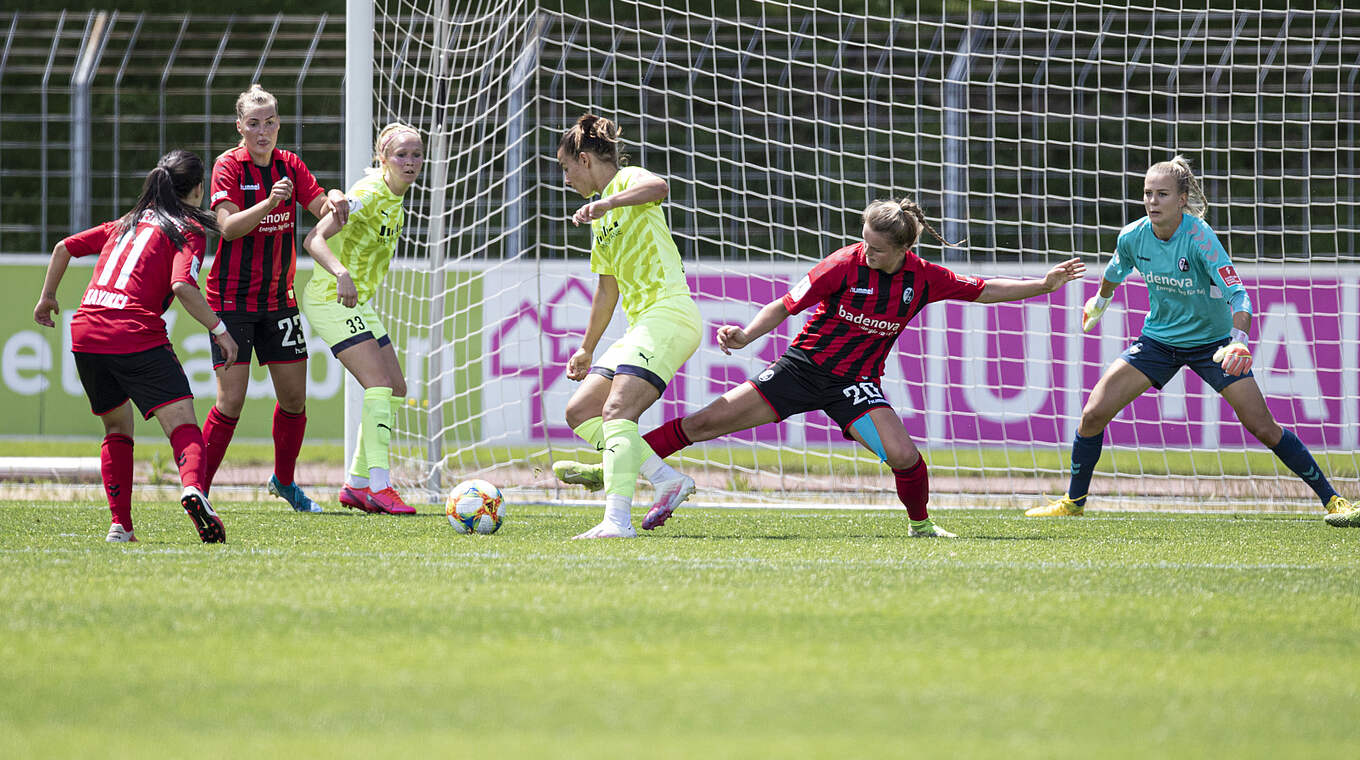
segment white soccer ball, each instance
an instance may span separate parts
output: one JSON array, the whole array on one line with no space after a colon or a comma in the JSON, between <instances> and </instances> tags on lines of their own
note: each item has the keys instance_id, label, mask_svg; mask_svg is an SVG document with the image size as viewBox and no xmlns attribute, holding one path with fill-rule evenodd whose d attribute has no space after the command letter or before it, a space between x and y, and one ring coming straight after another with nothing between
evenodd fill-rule
<instances>
[{"instance_id":1,"label":"white soccer ball","mask_svg":"<svg viewBox=\"0 0 1360 760\"><path fill-rule=\"evenodd\" d=\"M503 496L496 486L484 480L478 479L470 479L460 483L451 490L446 502L446 516L451 526L461 533L492 534L500 528L505 513Z\"/></svg>"}]
</instances>

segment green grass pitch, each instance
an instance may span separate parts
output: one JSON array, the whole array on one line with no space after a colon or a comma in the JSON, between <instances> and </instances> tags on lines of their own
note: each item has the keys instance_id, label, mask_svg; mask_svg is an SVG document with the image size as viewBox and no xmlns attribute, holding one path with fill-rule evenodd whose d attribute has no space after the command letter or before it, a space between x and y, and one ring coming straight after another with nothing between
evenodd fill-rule
<instances>
[{"instance_id":1,"label":"green grass pitch","mask_svg":"<svg viewBox=\"0 0 1360 760\"><path fill-rule=\"evenodd\" d=\"M571 758L1159 757L1307 758L1360 756L1354 709L1360 698L1360 532L1327 528L1317 516L1094 514L1076 520L1027 520L1015 513L945 510L936 517L961 540L907 539L905 514L886 512L681 509L663 529L631 541L572 542L569 537L597 520L597 510L513 504L503 531L490 537L456 535L440 514L398 518L342 513L298 516L273 504L223 504L229 544L202 546L177 506L136 505L138 545L106 545L107 511L97 504L53 505L10 501L0 511L0 757L538 757Z\"/></svg>"}]
</instances>

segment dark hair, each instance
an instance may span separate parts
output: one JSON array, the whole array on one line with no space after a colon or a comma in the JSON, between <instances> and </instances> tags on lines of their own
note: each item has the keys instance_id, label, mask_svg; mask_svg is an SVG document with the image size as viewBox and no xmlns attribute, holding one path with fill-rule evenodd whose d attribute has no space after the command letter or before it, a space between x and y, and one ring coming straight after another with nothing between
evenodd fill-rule
<instances>
[{"instance_id":1,"label":"dark hair","mask_svg":"<svg viewBox=\"0 0 1360 760\"><path fill-rule=\"evenodd\" d=\"M121 218L116 232L120 235L135 227L144 214L151 213L155 222L176 247L186 243L185 226L196 225L202 233L219 233L216 218L207 210L189 204L183 199L204 181L204 164L196 154L187 150L177 149L166 153L146 176L140 197L132 209Z\"/></svg>"},{"instance_id":2,"label":"dark hair","mask_svg":"<svg viewBox=\"0 0 1360 760\"><path fill-rule=\"evenodd\" d=\"M960 244L947 242L926 220L922 209L910 197L899 200L877 200L870 204L862 214L863 222L876 232L887 235L894 244L901 248L910 248L916 244L923 229L928 231L945 246L955 247Z\"/></svg>"},{"instance_id":3,"label":"dark hair","mask_svg":"<svg viewBox=\"0 0 1360 760\"><path fill-rule=\"evenodd\" d=\"M621 152L619 139L621 131L618 125L605 118L586 113L579 117L576 123L564 132L559 147L559 151L563 150L574 159L579 153L588 151L617 166L627 164L628 154Z\"/></svg>"}]
</instances>

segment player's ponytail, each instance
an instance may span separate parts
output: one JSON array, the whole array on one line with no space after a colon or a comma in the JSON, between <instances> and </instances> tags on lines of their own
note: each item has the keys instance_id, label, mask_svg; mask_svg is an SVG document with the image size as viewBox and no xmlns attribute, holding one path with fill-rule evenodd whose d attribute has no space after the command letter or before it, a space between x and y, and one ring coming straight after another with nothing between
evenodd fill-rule
<instances>
[{"instance_id":1,"label":"player's ponytail","mask_svg":"<svg viewBox=\"0 0 1360 760\"><path fill-rule=\"evenodd\" d=\"M908 249L914 247L919 239L922 230L927 230L938 240L946 246L954 247L960 244L947 242L927 221L923 212L917 203L908 197L896 201L880 200L872 202L863 213L863 222L876 232L886 235L898 248Z\"/></svg>"},{"instance_id":2,"label":"player's ponytail","mask_svg":"<svg viewBox=\"0 0 1360 760\"><path fill-rule=\"evenodd\" d=\"M203 182L204 168L202 160L193 152L177 148L162 156L156 167L149 171L145 179L140 197L132 209L120 219L116 233L120 235L133 228L147 213L176 247L182 246L186 243L185 227L195 225L205 232L219 233L215 216L206 210L190 204L184 199Z\"/></svg>"},{"instance_id":3,"label":"player's ponytail","mask_svg":"<svg viewBox=\"0 0 1360 760\"><path fill-rule=\"evenodd\" d=\"M1149 173L1164 173L1176 180L1178 192L1187 196L1186 212L1203 219L1207 211L1207 200L1200 183L1190 166L1189 161L1181 155L1175 155L1172 159L1155 164L1150 168Z\"/></svg>"},{"instance_id":4,"label":"player's ponytail","mask_svg":"<svg viewBox=\"0 0 1360 760\"><path fill-rule=\"evenodd\" d=\"M610 120L590 113L586 113L579 117L576 123L564 132L559 145L559 152L564 152L574 158L581 152L591 152L606 162L618 166L628 164L628 155L622 151L620 142L621 128Z\"/></svg>"}]
</instances>

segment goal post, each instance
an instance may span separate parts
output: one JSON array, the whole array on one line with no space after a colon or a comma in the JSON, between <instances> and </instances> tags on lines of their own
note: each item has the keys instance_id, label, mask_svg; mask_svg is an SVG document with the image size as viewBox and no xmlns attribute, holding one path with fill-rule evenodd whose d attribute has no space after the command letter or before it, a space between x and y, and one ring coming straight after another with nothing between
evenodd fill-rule
<instances>
[{"instance_id":1,"label":"goal post","mask_svg":"<svg viewBox=\"0 0 1360 760\"><path fill-rule=\"evenodd\" d=\"M1302 2L1178 11L1136 3L868 3L854 13L801 2L625 0L599 5L557 1L371 2L373 52L369 92L372 114L347 113L350 133L402 119L426 135L427 168L408 196L408 223L378 302L408 376L409 394L395 425L394 467L401 486L435 497L453 481L481 476L524 498L581 499L586 493L554 484L548 464L556 457L592 458L562 419L573 385L563 369L586 324L594 278L589 272L590 233L568 221L583 200L564 187L555 155L559 135L584 111L618 121L631 160L668 180L666 212L705 322L704 343L641 423L642 430L698 408L777 358L804 320L800 316L734 357L720 353L712 336L717 325L746 321L828 253L859 238L863 206L874 199L914 196L954 249L924 236L917 253L960 272L985 276L1037 276L1074 253L1087 261L1088 278L1050 296L1010 305L934 304L908 326L888 364L883 386L931 466L933 503L1026 506L1065 490L1071 440L1086 396L1104 369L1136 337L1149 303L1137 274L1124 284L1097 332L1081 333L1079 306L1094 290L1122 225L1141 217L1141 181L1147 166L1179 153L1188 157L1205 186L1212 224L1252 293L1256 377L1276 418L1307 444L1342 492L1356 497L1360 420L1360 282L1356 102L1360 17ZM1189 371L1134 402L1110 425L1092 490L1101 504L1313 509L1308 489L1241 426L1226 403ZM701 482L701 502L893 504L892 477L871 455L849 444L825 415L815 413L684 450L671 461ZM623 316L617 313L605 341L622 333Z\"/></svg>"}]
</instances>

